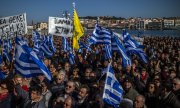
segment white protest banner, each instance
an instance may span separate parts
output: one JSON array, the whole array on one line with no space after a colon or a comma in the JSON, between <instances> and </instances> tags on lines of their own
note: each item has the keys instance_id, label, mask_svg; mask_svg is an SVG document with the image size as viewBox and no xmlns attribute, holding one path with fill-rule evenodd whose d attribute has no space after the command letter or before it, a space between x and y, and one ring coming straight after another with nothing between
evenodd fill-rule
<instances>
[{"instance_id":1,"label":"white protest banner","mask_svg":"<svg viewBox=\"0 0 180 108\"><path fill-rule=\"evenodd\" d=\"M0 18L0 36L5 35L9 35L13 33L17 35L23 35L27 33L27 26L26 13L22 14L6 17Z\"/></svg>"},{"instance_id":2,"label":"white protest banner","mask_svg":"<svg viewBox=\"0 0 180 108\"><path fill-rule=\"evenodd\" d=\"M60 36L68 37L72 37L73 33L73 27L72 20L70 19L55 17L49 17L49 32L48 30L49 34Z\"/></svg>"}]
</instances>

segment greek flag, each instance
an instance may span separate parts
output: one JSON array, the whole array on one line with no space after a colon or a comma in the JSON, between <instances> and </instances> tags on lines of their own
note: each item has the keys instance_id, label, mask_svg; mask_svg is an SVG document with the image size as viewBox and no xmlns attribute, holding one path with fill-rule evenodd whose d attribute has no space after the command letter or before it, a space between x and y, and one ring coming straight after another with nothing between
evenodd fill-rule
<instances>
[{"instance_id":1,"label":"greek flag","mask_svg":"<svg viewBox=\"0 0 180 108\"><path fill-rule=\"evenodd\" d=\"M40 50L41 42L41 36L38 32L33 30L32 33L32 41L34 42L33 51L34 51L38 54Z\"/></svg>"},{"instance_id":2,"label":"greek flag","mask_svg":"<svg viewBox=\"0 0 180 108\"><path fill-rule=\"evenodd\" d=\"M9 41L5 40L3 42L3 55L6 59L6 60L10 62L11 61L9 53L8 42Z\"/></svg>"},{"instance_id":3,"label":"greek flag","mask_svg":"<svg viewBox=\"0 0 180 108\"><path fill-rule=\"evenodd\" d=\"M34 51L30 48L29 48L27 44L19 38L16 38L16 45L15 58L15 62L14 67L15 65L15 71L21 75L25 77L31 77L40 75L44 74L47 78L49 80L53 79L52 78L51 74L47 67L45 65L38 57Z\"/></svg>"},{"instance_id":4,"label":"greek flag","mask_svg":"<svg viewBox=\"0 0 180 108\"><path fill-rule=\"evenodd\" d=\"M34 41L33 51L36 51L34 52L39 53L40 49L40 43L41 42L37 41L35 43Z\"/></svg>"},{"instance_id":5,"label":"greek flag","mask_svg":"<svg viewBox=\"0 0 180 108\"><path fill-rule=\"evenodd\" d=\"M41 41L41 36L39 32L33 30L32 33L32 41L36 42L37 41Z\"/></svg>"},{"instance_id":6,"label":"greek flag","mask_svg":"<svg viewBox=\"0 0 180 108\"><path fill-rule=\"evenodd\" d=\"M104 46L105 48L105 59L111 59L112 58L112 54L111 45L106 45Z\"/></svg>"},{"instance_id":7,"label":"greek flag","mask_svg":"<svg viewBox=\"0 0 180 108\"><path fill-rule=\"evenodd\" d=\"M40 48L44 53L47 57L51 57L53 54L53 52L49 49L49 45L48 38L46 36L45 40L40 47Z\"/></svg>"},{"instance_id":8,"label":"greek flag","mask_svg":"<svg viewBox=\"0 0 180 108\"><path fill-rule=\"evenodd\" d=\"M102 27L96 24L96 25L93 32L92 36L90 37L90 41L94 43L95 44L111 44L111 41L112 31L111 31L108 29Z\"/></svg>"},{"instance_id":9,"label":"greek flag","mask_svg":"<svg viewBox=\"0 0 180 108\"><path fill-rule=\"evenodd\" d=\"M79 46L80 46L79 52L82 52L83 49L86 49L87 52L90 52L91 50L90 46L83 43L84 42L79 42Z\"/></svg>"},{"instance_id":10,"label":"greek flag","mask_svg":"<svg viewBox=\"0 0 180 108\"><path fill-rule=\"evenodd\" d=\"M131 37L128 33L123 33L125 38L124 39L124 45L126 49L128 55L130 55L134 54L138 56L140 60L141 60L145 63L149 62L148 61L148 58L146 54L144 52L141 45L139 44L133 39Z\"/></svg>"},{"instance_id":11,"label":"greek flag","mask_svg":"<svg viewBox=\"0 0 180 108\"><path fill-rule=\"evenodd\" d=\"M122 44L121 43L118 37L114 34L112 40L112 50L115 51L120 52L120 53L122 57L122 65L124 68L128 65L131 66L131 60L128 56L126 52L126 50Z\"/></svg>"},{"instance_id":12,"label":"greek flag","mask_svg":"<svg viewBox=\"0 0 180 108\"><path fill-rule=\"evenodd\" d=\"M69 53L69 61L71 65L74 65L75 64L74 55L71 50Z\"/></svg>"},{"instance_id":13,"label":"greek flag","mask_svg":"<svg viewBox=\"0 0 180 108\"><path fill-rule=\"evenodd\" d=\"M68 52L70 49L68 41L66 37L62 37L63 50L64 52Z\"/></svg>"},{"instance_id":14,"label":"greek flag","mask_svg":"<svg viewBox=\"0 0 180 108\"><path fill-rule=\"evenodd\" d=\"M75 64L74 55L72 52L72 48L70 47L66 37L62 37L63 51L65 52L69 52L68 56L69 58L69 62L71 65Z\"/></svg>"},{"instance_id":15,"label":"greek flag","mask_svg":"<svg viewBox=\"0 0 180 108\"><path fill-rule=\"evenodd\" d=\"M114 74L114 72L112 68L111 63L109 63L106 74L106 79L104 88L103 97L104 102L106 102L107 103L115 108L119 108L120 101L122 100L123 90L123 89L120 84L116 78Z\"/></svg>"},{"instance_id":16,"label":"greek flag","mask_svg":"<svg viewBox=\"0 0 180 108\"><path fill-rule=\"evenodd\" d=\"M141 45L129 35L130 34L125 31L127 30L123 30L123 35L124 39L123 40L125 44L135 48L135 47L138 48L142 48L142 45Z\"/></svg>"},{"instance_id":17,"label":"greek flag","mask_svg":"<svg viewBox=\"0 0 180 108\"><path fill-rule=\"evenodd\" d=\"M12 50L12 43L11 39L8 39L8 46L9 50Z\"/></svg>"},{"instance_id":18,"label":"greek flag","mask_svg":"<svg viewBox=\"0 0 180 108\"><path fill-rule=\"evenodd\" d=\"M56 49L53 42L54 40L53 41L53 36L51 34L49 37L48 35L49 45L49 46L53 53L57 52L56 51Z\"/></svg>"}]
</instances>

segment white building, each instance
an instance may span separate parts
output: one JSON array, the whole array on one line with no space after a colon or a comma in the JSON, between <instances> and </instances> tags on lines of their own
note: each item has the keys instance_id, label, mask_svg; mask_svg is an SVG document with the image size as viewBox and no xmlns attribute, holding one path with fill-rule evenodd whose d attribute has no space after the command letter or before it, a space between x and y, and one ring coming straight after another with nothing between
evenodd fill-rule
<instances>
[{"instance_id":1,"label":"white building","mask_svg":"<svg viewBox=\"0 0 180 108\"><path fill-rule=\"evenodd\" d=\"M174 28L175 25L175 21L171 19L164 19L164 28Z\"/></svg>"}]
</instances>

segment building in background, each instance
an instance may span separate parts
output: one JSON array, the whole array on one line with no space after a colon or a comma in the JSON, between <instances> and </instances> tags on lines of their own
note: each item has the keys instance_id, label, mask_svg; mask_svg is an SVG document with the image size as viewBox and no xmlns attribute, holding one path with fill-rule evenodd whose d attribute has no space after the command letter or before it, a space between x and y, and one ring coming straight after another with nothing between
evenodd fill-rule
<instances>
[{"instance_id":1,"label":"building in background","mask_svg":"<svg viewBox=\"0 0 180 108\"><path fill-rule=\"evenodd\" d=\"M175 20L173 19L164 19L164 29L174 29L175 27Z\"/></svg>"}]
</instances>

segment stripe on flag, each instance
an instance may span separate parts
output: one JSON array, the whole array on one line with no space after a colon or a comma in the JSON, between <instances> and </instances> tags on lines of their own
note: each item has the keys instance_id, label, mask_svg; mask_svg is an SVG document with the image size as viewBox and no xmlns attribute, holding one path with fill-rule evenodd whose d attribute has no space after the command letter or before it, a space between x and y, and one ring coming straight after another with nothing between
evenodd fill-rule
<instances>
[{"instance_id":1,"label":"stripe on flag","mask_svg":"<svg viewBox=\"0 0 180 108\"><path fill-rule=\"evenodd\" d=\"M104 46L105 48L105 59L111 59L112 57L112 52L111 45L106 45Z\"/></svg>"},{"instance_id":2,"label":"stripe on flag","mask_svg":"<svg viewBox=\"0 0 180 108\"><path fill-rule=\"evenodd\" d=\"M126 50L122 44L121 43L119 39L118 40L118 36L117 38L115 34L114 33L112 40L112 50L115 51L120 52L120 53L122 57L122 66L125 67L128 65L131 66L131 60L128 56L126 52Z\"/></svg>"},{"instance_id":3,"label":"stripe on flag","mask_svg":"<svg viewBox=\"0 0 180 108\"><path fill-rule=\"evenodd\" d=\"M4 40L3 43L3 55L7 60L8 61L10 62L11 60L9 53L8 45L8 41L6 40Z\"/></svg>"},{"instance_id":4,"label":"stripe on flag","mask_svg":"<svg viewBox=\"0 0 180 108\"><path fill-rule=\"evenodd\" d=\"M54 42L53 37L51 34L49 37L48 35L49 45L49 46L53 53L57 52L56 51L56 49L53 42Z\"/></svg>"},{"instance_id":5,"label":"stripe on flag","mask_svg":"<svg viewBox=\"0 0 180 108\"><path fill-rule=\"evenodd\" d=\"M128 33L127 34L125 30L124 33L123 32L125 39L124 37L124 42L123 40L126 50L127 54L130 55L134 54L138 56L140 60L141 60L145 63L149 62L148 61L148 58L144 51L143 52L142 45L138 44L138 42L137 42L133 39L131 37Z\"/></svg>"},{"instance_id":6,"label":"stripe on flag","mask_svg":"<svg viewBox=\"0 0 180 108\"><path fill-rule=\"evenodd\" d=\"M96 24L95 29L94 27L93 35L90 37L90 41L94 43L95 44L111 44L111 41L112 31L111 31L108 29L106 29Z\"/></svg>"},{"instance_id":7,"label":"stripe on flag","mask_svg":"<svg viewBox=\"0 0 180 108\"><path fill-rule=\"evenodd\" d=\"M49 48L48 42L48 38L46 38L42 45L40 47L42 51L43 51L46 56L50 57L54 54L53 53Z\"/></svg>"},{"instance_id":8,"label":"stripe on flag","mask_svg":"<svg viewBox=\"0 0 180 108\"><path fill-rule=\"evenodd\" d=\"M64 52L68 52L70 49L68 41L66 37L62 37L62 45L63 43L62 47L63 45L63 50Z\"/></svg>"},{"instance_id":9,"label":"stripe on flag","mask_svg":"<svg viewBox=\"0 0 180 108\"><path fill-rule=\"evenodd\" d=\"M108 66L107 69L108 67L106 74L106 79L104 89L103 96L103 100L110 105L111 105L116 108L118 108L121 100L122 100L123 89L120 84L116 78L114 74L114 72L112 68L111 64L110 62Z\"/></svg>"},{"instance_id":10,"label":"stripe on flag","mask_svg":"<svg viewBox=\"0 0 180 108\"><path fill-rule=\"evenodd\" d=\"M51 74L47 67L45 65L38 57L34 51L30 48L29 48L27 44L19 38L16 38L16 43L15 60L15 71L21 75L25 77L31 77L40 75L44 74L47 78L49 80L53 79L52 78Z\"/></svg>"}]
</instances>

